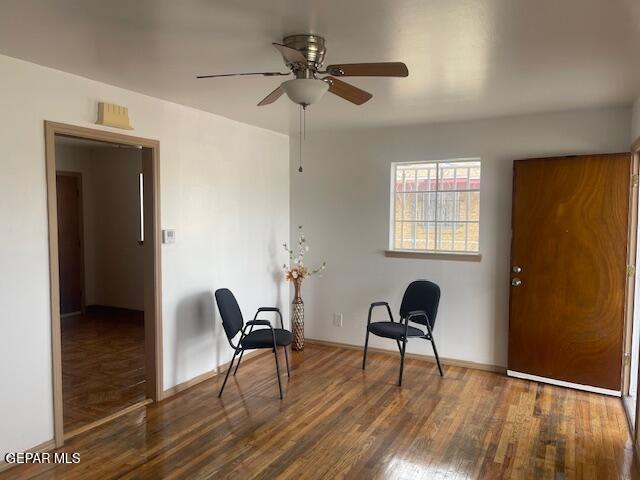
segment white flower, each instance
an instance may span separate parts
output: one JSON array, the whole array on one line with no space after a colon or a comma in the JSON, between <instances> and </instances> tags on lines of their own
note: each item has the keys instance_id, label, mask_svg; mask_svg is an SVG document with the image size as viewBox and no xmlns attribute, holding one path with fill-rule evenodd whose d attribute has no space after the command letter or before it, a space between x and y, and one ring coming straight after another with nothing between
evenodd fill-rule
<instances>
[{"instance_id":1,"label":"white flower","mask_svg":"<svg viewBox=\"0 0 640 480\"><path fill-rule=\"evenodd\" d=\"M314 274L322 272L326 267L326 262L323 262L318 268L306 270L304 266L304 255L311 250L307 244L305 235L302 229L302 225L299 225L298 245L295 251L286 242L282 245L289 254L290 264L288 268L286 264L282 266L291 279L302 279Z\"/></svg>"}]
</instances>

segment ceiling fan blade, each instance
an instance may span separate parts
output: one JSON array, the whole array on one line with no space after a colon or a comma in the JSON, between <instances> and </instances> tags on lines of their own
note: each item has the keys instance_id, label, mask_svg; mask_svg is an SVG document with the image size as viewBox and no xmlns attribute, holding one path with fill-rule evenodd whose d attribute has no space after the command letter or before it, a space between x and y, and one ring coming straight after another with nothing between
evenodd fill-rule
<instances>
[{"instance_id":1,"label":"ceiling fan blade","mask_svg":"<svg viewBox=\"0 0 640 480\"><path fill-rule=\"evenodd\" d=\"M271 43L282 55L287 63L293 64L300 63L307 64L307 59L303 53L293 48L281 44L275 43Z\"/></svg>"},{"instance_id":2,"label":"ceiling fan blade","mask_svg":"<svg viewBox=\"0 0 640 480\"><path fill-rule=\"evenodd\" d=\"M284 90L279 85L275 90L270 93L263 99L258 103L258 106L262 106L267 105L273 103L277 100L284 94Z\"/></svg>"},{"instance_id":3,"label":"ceiling fan blade","mask_svg":"<svg viewBox=\"0 0 640 480\"><path fill-rule=\"evenodd\" d=\"M330 76L322 79L328 83L329 83L329 92L341 97L357 105L361 105L371 99L373 95L350 84Z\"/></svg>"},{"instance_id":4,"label":"ceiling fan blade","mask_svg":"<svg viewBox=\"0 0 640 480\"><path fill-rule=\"evenodd\" d=\"M196 77L197 79L214 78L224 77L239 76L247 76L258 75L267 77L276 76L285 76L290 75L290 72L285 73L277 72L250 72L248 73L239 73L221 74L205 75L201 75Z\"/></svg>"},{"instance_id":5,"label":"ceiling fan blade","mask_svg":"<svg viewBox=\"0 0 640 480\"><path fill-rule=\"evenodd\" d=\"M336 76L371 76L394 77L408 77L408 68L403 62L388 62L386 63L364 63L342 64L329 65L326 69L327 73Z\"/></svg>"}]
</instances>

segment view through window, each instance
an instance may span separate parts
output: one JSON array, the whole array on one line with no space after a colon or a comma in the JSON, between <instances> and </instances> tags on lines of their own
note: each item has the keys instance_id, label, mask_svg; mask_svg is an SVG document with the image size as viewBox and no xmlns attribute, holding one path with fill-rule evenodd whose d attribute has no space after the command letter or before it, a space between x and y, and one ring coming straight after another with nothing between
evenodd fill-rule
<instances>
[{"instance_id":1,"label":"view through window","mask_svg":"<svg viewBox=\"0 0 640 480\"><path fill-rule=\"evenodd\" d=\"M394 163L391 171L393 181L391 227L391 248L395 250L412 250L424 252L451 253L479 253L480 192L481 170L480 158L436 162Z\"/></svg>"}]
</instances>

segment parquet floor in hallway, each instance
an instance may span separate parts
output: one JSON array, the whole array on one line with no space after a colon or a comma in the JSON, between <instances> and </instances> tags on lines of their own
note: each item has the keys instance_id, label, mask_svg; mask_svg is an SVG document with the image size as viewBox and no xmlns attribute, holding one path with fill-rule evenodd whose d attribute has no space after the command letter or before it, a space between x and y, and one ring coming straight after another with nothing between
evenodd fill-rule
<instances>
[{"instance_id":1,"label":"parquet floor in hallway","mask_svg":"<svg viewBox=\"0 0 640 480\"><path fill-rule=\"evenodd\" d=\"M61 319L61 328L64 432L71 432L92 422L108 416L145 399L144 342L144 312L104 307L92 307L84 314Z\"/></svg>"}]
</instances>

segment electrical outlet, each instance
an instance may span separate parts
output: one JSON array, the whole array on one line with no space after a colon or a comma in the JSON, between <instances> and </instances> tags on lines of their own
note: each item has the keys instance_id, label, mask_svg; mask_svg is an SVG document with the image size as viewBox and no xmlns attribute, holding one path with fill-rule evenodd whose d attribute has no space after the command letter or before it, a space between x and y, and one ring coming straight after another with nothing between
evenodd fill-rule
<instances>
[{"instance_id":1,"label":"electrical outlet","mask_svg":"<svg viewBox=\"0 0 640 480\"><path fill-rule=\"evenodd\" d=\"M333 325L338 327L342 327L343 325L343 315L340 313L334 313L333 316Z\"/></svg>"}]
</instances>

